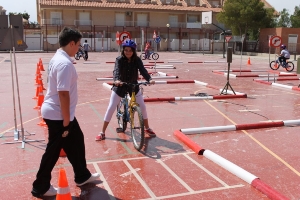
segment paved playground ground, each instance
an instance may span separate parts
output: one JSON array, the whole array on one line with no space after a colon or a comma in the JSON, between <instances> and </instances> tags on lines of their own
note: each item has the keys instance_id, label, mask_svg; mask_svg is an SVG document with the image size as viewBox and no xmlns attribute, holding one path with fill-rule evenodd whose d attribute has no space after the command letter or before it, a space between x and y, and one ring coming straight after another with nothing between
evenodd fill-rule
<instances>
[{"instance_id":1,"label":"paved playground ground","mask_svg":"<svg viewBox=\"0 0 300 200\"><path fill-rule=\"evenodd\" d=\"M117 52L108 52L102 53L90 52L88 61L78 60L75 65L78 73L78 84L79 100L76 112L76 116L85 135L86 157L90 171L101 173L99 182L87 184L83 187L77 187L74 182L72 167L66 158L60 158L52 174L52 184L57 188L59 168L65 168L72 198L89 200L106 199L203 199L207 200L224 199L300 199L300 156L299 151L300 131L300 91L296 89L300 80L289 80L275 81L278 85L253 81L262 78L266 82L274 80L279 75L270 72L268 55L248 56L233 55L233 61L230 65L230 70L239 70L230 73L234 75L249 75L243 77L229 76L229 84L237 94L246 94L246 97L236 98L227 97L222 99L204 98L189 100L184 98L199 93L205 97L218 96L227 83L227 74L212 72L216 70L226 73L228 64L222 54L214 54L166 52L159 52L160 57L155 70L151 59L143 62L157 82L154 86L144 86L144 99L173 98L175 100L146 102L150 126L157 134L156 138L147 137L145 146L140 153L134 149L129 128L123 133L116 133L117 120L114 116L106 132L106 140L97 142L93 139L100 132L104 116L109 100L111 91L103 83L112 81L97 81L96 78L111 77ZM34 108L38 102L32 98L36 95L35 79L37 62L41 59L45 70L54 53L16 53L18 88L14 69L15 107L13 99L11 63L14 67L14 57L10 58L10 54L1 52L0 57L0 111L0 161L1 165L0 178L0 199L35 199L30 193L40 160L46 146L47 136L47 128L39 125L41 118L39 110ZM250 184L242 178L203 155L198 155L179 138L173 132L193 128L202 128L200 132L186 135L188 139L207 151L212 152L223 158L256 177L269 187L269 193ZM3 144L7 142L14 142L13 131L15 127L14 112L15 109L18 129L21 129L21 118L26 142L22 149L22 137L14 144ZM297 62L294 60L295 68L292 76L286 74L282 67L278 71L285 77L297 77ZM238 126L247 128L233 130L217 129L219 127ZM47 89L47 72L42 70L43 85ZM269 127L260 127L259 123L270 123ZM275 56L271 55L269 59L273 60ZM230 86L226 92L231 92Z\"/></svg>"}]
</instances>

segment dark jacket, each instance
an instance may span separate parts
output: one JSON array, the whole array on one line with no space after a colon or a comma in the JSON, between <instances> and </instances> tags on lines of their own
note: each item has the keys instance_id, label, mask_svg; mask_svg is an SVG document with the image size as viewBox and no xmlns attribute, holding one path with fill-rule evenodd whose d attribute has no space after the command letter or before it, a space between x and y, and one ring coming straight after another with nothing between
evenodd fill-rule
<instances>
[{"instance_id":1,"label":"dark jacket","mask_svg":"<svg viewBox=\"0 0 300 200\"><path fill-rule=\"evenodd\" d=\"M118 80L122 82L133 83L138 83L139 72L144 77L146 81L150 81L151 77L148 73L143 64L142 60L138 57L135 59L131 60L129 64L127 58L122 56L120 56L116 58L115 65L113 73L113 77L114 81ZM113 86L112 90L118 95L121 97L125 97L126 92L128 91L131 96L131 88L129 88L125 85L123 85L118 87L114 86ZM136 87L135 91L137 95L139 88L140 87Z\"/></svg>"}]
</instances>

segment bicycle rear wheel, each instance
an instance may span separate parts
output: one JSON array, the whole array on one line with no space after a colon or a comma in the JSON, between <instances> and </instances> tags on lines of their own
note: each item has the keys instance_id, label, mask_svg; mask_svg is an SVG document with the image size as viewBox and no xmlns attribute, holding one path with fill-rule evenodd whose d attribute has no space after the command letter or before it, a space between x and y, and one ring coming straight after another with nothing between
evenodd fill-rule
<instances>
[{"instance_id":1,"label":"bicycle rear wheel","mask_svg":"<svg viewBox=\"0 0 300 200\"><path fill-rule=\"evenodd\" d=\"M271 61L270 64L270 68L273 70L277 70L279 68L280 64L275 61Z\"/></svg>"},{"instance_id":2,"label":"bicycle rear wheel","mask_svg":"<svg viewBox=\"0 0 300 200\"><path fill-rule=\"evenodd\" d=\"M293 62L290 62L290 61L286 63L286 69L288 72L292 72L294 70L294 66Z\"/></svg>"},{"instance_id":3,"label":"bicycle rear wheel","mask_svg":"<svg viewBox=\"0 0 300 200\"><path fill-rule=\"evenodd\" d=\"M118 123L120 130L120 131L125 132L125 131L127 127L127 119L126 106L121 100L119 104L117 107L117 115Z\"/></svg>"},{"instance_id":4,"label":"bicycle rear wheel","mask_svg":"<svg viewBox=\"0 0 300 200\"><path fill-rule=\"evenodd\" d=\"M141 107L135 106L132 109L133 115L131 121L131 134L134 146L138 151L141 150L144 144L145 135L144 130L144 126L143 117L140 108Z\"/></svg>"},{"instance_id":5,"label":"bicycle rear wheel","mask_svg":"<svg viewBox=\"0 0 300 200\"><path fill-rule=\"evenodd\" d=\"M152 56L153 60L157 60L159 57L160 56L156 53L153 53Z\"/></svg>"}]
</instances>

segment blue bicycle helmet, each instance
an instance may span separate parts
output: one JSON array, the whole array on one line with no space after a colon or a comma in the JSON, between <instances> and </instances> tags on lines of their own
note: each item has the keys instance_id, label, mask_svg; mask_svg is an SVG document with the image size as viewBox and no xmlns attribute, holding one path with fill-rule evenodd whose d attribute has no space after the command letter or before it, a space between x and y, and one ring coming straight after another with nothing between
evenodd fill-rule
<instances>
[{"instance_id":1,"label":"blue bicycle helmet","mask_svg":"<svg viewBox=\"0 0 300 200\"><path fill-rule=\"evenodd\" d=\"M284 44L282 44L280 48L282 49L286 49L286 45Z\"/></svg>"},{"instance_id":2,"label":"blue bicycle helmet","mask_svg":"<svg viewBox=\"0 0 300 200\"><path fill-rule=\"evenodd\" d=\"M136 49L136 45L137 46L135 42L133 40L127 39L122 43L122 47L124 48L125 47L130 47Z\"/></svg>"}]
</instances>

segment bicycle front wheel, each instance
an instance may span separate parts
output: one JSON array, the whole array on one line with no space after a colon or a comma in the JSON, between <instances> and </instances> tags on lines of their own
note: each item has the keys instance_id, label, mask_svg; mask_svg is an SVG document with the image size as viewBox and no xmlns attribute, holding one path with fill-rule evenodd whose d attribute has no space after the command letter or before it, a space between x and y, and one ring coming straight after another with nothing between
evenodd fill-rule
<instances>
[{"instance_id":1,"label":"bicycle front wheel","mask_svg":"<svg viewBox=\"0 0 300 200\"><path fill-rule=\"evenodd\" d=\"M286 66L286 70L289 72L292 72L294 70L294 66L293 62L289 62L291 61L287 62Z\"/></svg>"},{"instance_id":2,"label":"bicycle front wheel","mask_svg":"<svg viewBox=\"0 0 300 200\"><path fill-rule=\"evenodd\" d=\"M79 60L80 58L79 54L77 52L74 57L75 57L76 60Z\"/></svg>"},{"instance_id":3,"label":"bicycle front wheel","mask_svg":"<svg viewBox=\"0 0 300 200\"><path fill-rule=\"evenodd\" d=\"M145 53L142 53L140 56L141 59L144 60L146 59L146 57Z\"/></svg>"},{"instance_id":4,"label":"bicycle front wheel","mask_svg":"<svg viewBox=\"0 0 300 200\"><path fill-rule=\"evenodd\" d=\"M153 53L152 56L153 60L157 60L159 57L160 56L156 53Z\"/></svg>"},{"instance_id":5,"label":"bicycle front wheel","mask_svg":"<svg viewBox=\"0 0 300 200\"><path fill-rule=\"evenodd\" d=\"M279 63L278 63L275 61L271 61L270 64L270 68L273 70L277 70L279 67Z\"/></svg>"},{"instance_id":6,"label":"bicycle front wheel","mask_svg":"<svg viewBox=\"0 0 300 200\"><path fill-rule=\"evenodd\" d=\"M132 114L131 125L131 134L134 146L138 151L141 150L144 144L145 135L144 130L144 126L143 117L140 108L141 107L135 106L132 108L133 116Z\"/></svg>"},{"instance_id":7,"label":"bicycle front wheel","mask_svg":"<svg viewBox=\"0 0 300 200\"><path fill-rule=\"evenodd\" d=\"M127 116L126 118L127 114L126 112L127 108L126 110L126 105L122 103L122 100L117 107L117 116L119 128L123 131L121 132L125 132L125 131L127 127Z\"/></svg>"}]
</instances>

